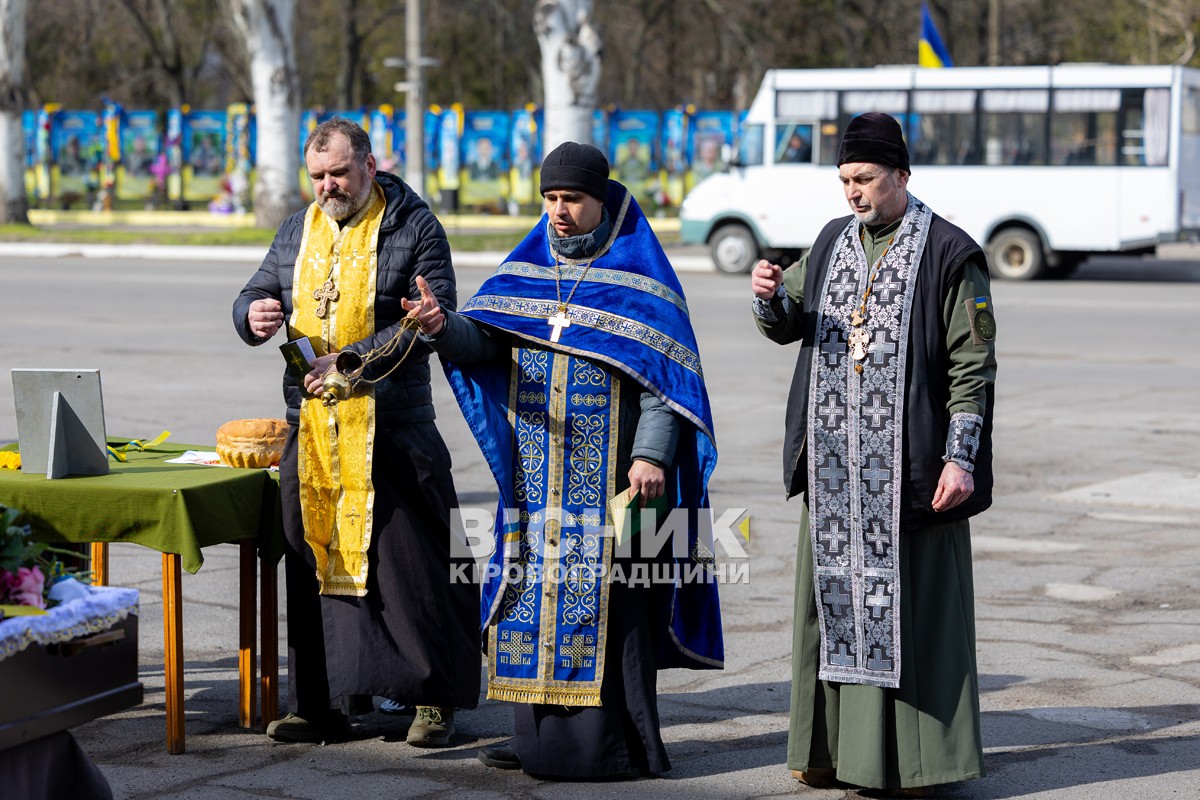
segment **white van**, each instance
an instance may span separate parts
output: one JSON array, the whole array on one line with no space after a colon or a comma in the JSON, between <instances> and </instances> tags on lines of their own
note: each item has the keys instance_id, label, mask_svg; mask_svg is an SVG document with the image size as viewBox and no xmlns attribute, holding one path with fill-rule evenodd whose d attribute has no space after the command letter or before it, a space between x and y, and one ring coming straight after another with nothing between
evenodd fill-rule
<instances>
[{"instance_id":1,"label":"white van","mask_svg":"<svg viewBox=\"0 0 1200 800\"><path fill-rule=\"evenodd\" d=\"M719 271L747 273L761 256L789 263L807 249L826 221L849 213L835 166L842 131L852 116L872 110L893 114L903 125L913 166L909 190L986 247L993 275L1026 281L1053 272L1063 276L1094 252L1152 252L1158 243L1194 237L1200 230L1200 70L1171 66L1064 65L1055 67L948 68L882 67L873 69L768 71L745 119L727 170L703 180L686 197L680 209L682 241L707 244Z\"/></svg>"}]
</instances>

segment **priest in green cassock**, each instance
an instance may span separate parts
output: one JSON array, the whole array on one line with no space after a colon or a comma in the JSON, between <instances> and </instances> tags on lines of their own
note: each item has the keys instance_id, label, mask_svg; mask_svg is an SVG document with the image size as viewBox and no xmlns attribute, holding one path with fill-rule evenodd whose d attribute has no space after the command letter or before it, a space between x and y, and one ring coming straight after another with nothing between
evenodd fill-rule
<instances>
[{"instance_id":1,"label":"priest in green cassock","mask_svg":"<svg viewBox=\"0 0 1200 800\"><path fill-rule=\"evenodd\" d=\"M779 344L802 342L787 408L784 444L785 485L789 496L804 493L797 571L788 765L796 778L810 785L850 784L924 797L932 786L983 776L975 640L969 518L991 505L991 440L996 329L985 259L977 243L908 192L909 158L899 123L887 114L866 113L847 124L837 163L852 215L828 223L805 258L787 270L763 260L752 271L754 317L762 333Z\"/></svg>"},{"instance_id":2,"label":"priest in green cassock","mask_svg":"<svg viewBox=\"0 0 1200 800\"><path fill-rule=\"evenodd\" d=\"M546 215L458 313L442 311L431 291L410 305L426 339L440 355L456 397L496 480L500 495L495 549L482 586L482 621L487 633L488 697L515 702L515 737L510 744L482 747L480 760L542 777L588 779L621 778L664 772L671 767L659 732L655 671L668 667L722 668L723 651L706 485L716 461L711 414L696 342L680 284L630 191L608 178L609 164L599 149L569 141L549 153L540 172ZM645 529L618 544L612 534L614 511L648 504L669 511L673 536L661 550Z\"/></svg>"}]
</instances>

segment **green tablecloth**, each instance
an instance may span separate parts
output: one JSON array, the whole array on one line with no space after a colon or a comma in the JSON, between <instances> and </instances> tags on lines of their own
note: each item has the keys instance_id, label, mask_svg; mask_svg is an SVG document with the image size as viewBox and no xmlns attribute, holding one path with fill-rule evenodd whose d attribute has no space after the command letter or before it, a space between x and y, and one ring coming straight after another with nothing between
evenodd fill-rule
<instances>
[{"instance_id":1,"label":"green tablecloth","mask_svg":"<svg viewBox=\"0 0 1200 800\"><path fill-rule=\"evenodd\" d=\"M211 450L215 448L180 444L164 444L150 450L128 452L126 464L110 459L110 474L103 476L78 476L49 480L42 474L25 474L17 470L0 469L0 504L24 511L23 521L31 525L35 540L53 542L132 542L163 552L182 555L182 566L193 574L203 565L202 547L256 538L261 553L277 559L283 539L277 474L265 470L164 463L187 450ZM123 445L129 439L109 439L110 445Z\"/></svg>"}]
</instances>

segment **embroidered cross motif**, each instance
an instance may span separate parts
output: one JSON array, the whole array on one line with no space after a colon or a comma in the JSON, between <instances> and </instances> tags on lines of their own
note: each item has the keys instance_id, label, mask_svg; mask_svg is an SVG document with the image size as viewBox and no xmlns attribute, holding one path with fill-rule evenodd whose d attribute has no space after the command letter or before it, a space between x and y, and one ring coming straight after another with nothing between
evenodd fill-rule
<instances>
[{"instance_id":1,"label":"embroidered cross motif","mask_svg":"<svg viewBox=\"0 0 1200 800\"><path fill-rule=\"evenodd\" d=\"M871 616L876 619L882 618L883 610L892 606L892 597L886 594L886 586L882 583L877 583L872 593L868 594L865 601L866 605L870 608Z\"/></svg>"},{"instance_id":2,"label":"embroidered cross motif","mask_svg":"<svg viewBox=\"0 0 1200 800\"><path fill-rule=\"evenodd\" d=\"M849 595L842 591L841 585L835 582L830 584L830 588L826 592L822 594L822 600L832 608L832 612L834 616L843 616L843 608L850 605L851 599Z\"/></svg>"},{"instance_id":3,"label":"embroidered cross motif","mask_svg":"<svg viewBox=\"0 0 1200 800\"><path fill-rule=\"evenodd\" d=\"M873 521L869 531L865 533L866 539L871 542L877 555L883 555L889 542L887 534L882 530L878 521Z\"/></svg>"},{"instance_id":4,"label":"embroidered cross motif","mask_svg":"<svg viewBox=\"0 0 1200 800\"><path fill-rule=\"evenodd\" d=\"M863 479L871 485L871 491L877 494L880 490L880 484L890 480L891 476L891 471L883 468L879 458L871 458L869 468L863 471Z\"/></svg>"},{"instance_id":5,"label":"embroidered cross motif","mask_svg":"<svg viewBox=\"0 0 1200 800\"><path fill-rule=\"evenodd\" d=\"M318 301L318 306L315 313L318 318L324 319L329 312L329 305L330 301L336 301L340 295L332 279L325 281L321 288L313 291L313 298Z\"/></svg>"},{"instance_id":6,"label":"embroidered cross motif","mask_svg":"<svg viewBox=\"0 0 1200 800\"><path fill-rule=\"evenodd\" d=\"M827 542L829 551L840 551L842 542L848 541L847 535L840 530L840 523L836 520L832 520L828 531L821 534L818 538Z\"/></svg>"},{"instance_id":7,"label":"embroidered cross motif","mask_svg":"<svg viewBox=\"0 0 1200 800\"><path fill-rule=\"evenodd\" d=\"M883 364L887 356L896 354L897 349L896 345L887 341L887 333L883 330L876 330L874 339L868 347L868 351L871 355L873 364L878 365Z\"/></svg>"},{"instance_id":8,"label":"embroidered cross motif","mask_svg":"<svg viewBox=\"0 0 1200 800\"><path fill-rule=\"evenodd\" d=\"M850 654L846 643L839 642L837 646L837 652L829 654L830 663L839 666L843 666L852 667L856 665L856 660L853 654Z\"/></svg>"},{"instance_id":9,"label":"embroidered cross motif","mask_svg":"<svg viewBox=\"0 0 1200 800\"><path fill-rule=\"evenodd\" d=\"M871 405L863 409L864 416L871 418L871 427L879 427L881 424L881 417L887 417L891 415L891 408L887 406L883 405L883 395L873 393Z\"/></svg>"},{"instance_id":10,"label":"embroidered cross motif","mask_svg":"<svg viewBox=\"0 0 1200 800\"><path fill-rule=\"evenodd\" d=\"M881 296L881 299L885 302L890 302L891 298L891 294L899 292L903 286L895 278L895 273L890 270L882 273L879 280L875 283L876 294Z\"/></svg>"},{"instance_id":11,"label":"embroidered cross motif","mask_svg":"<svg viewBox=\"0 0 1200 800\"><path fill-rule=\"evenodd\" d=\"M551 317L547 320L547 324L553 328L550 338L551 342L555 343L559 342L561 334L563 328L570 326L571 320L564 308L560 308L555 316Z\"/></svg>"},{"instance_id":12,"label":"embroidered cross motif","mask_svg":"<svg viewBox=\"0 0 1200 800\"><path fill-rule=\"evenodd\" d=\"M878 647L872 647L872 654L868 659L867 665L869 669L876 670L889 670L893 669L892 660L885 658L882 649Z\"/></svg>"},{"instance_id":13,"label":"embroidered cross motif","mask_svg":"<svg viewBox=\"0 0 1200 800\"><path fill-rule=\"evenodd\" d=\"M507 663L515 665L531 665L531 657L535 649L531 634L527 632L515 631L502 631L497 646L498 651L507 658Z\"/></svg>"},{"instance_id":14,"label":"embroidered cross motif","mask_svg":"<svg viewBox=\"0 0 1200 800\"><path fill-rule=\"evenodd\" d=\"M828 459L826 465L818 470L818 477L829 482L831 491L838 491L842 482L846 480L848 476L847 471L843 468L839 466L835 457L831 455Z\"/></svg>"},{"instance_id":15,"label":"embroidered cross motif","mask_svg":"<svg viewBox=\"0 0 1200 800\"><path fill-rule=\"evenodd\" d=\"M572 668L591 667L596 653L596 646L588 643L594 640L594 636L575 634L563 636L564 642L569 641L569 644L565 644L559 648L559 654L563 668Z\"/></svg>"}]
</instances>

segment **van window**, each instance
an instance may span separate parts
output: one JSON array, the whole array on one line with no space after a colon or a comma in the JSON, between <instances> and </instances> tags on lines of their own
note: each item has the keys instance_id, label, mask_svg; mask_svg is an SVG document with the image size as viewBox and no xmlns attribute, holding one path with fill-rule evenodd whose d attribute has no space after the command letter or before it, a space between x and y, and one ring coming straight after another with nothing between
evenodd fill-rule
<instances>
[{"instance_id":1,"label":"van window","mask_svg":"<svg viewBox=\"0 0 1200 800\"><path fill-rule=\"evenodd\" d=\"M760 124L748 124L743 126L738 140L736 162L742 166L761 166L764 162L764 126Z\"/></svg>"},{"instance_id":2,"label":"van window","mask_svg":"<svg viewBox=\"0 0 1200 800\"><path fill-rule=\"evenodd\" d=\"M776 120L776 138L774 154L774 161L781 164L786 163L812 163L813 146L813 126L809 124L801 124L780 120Z\"/></svg>"}]
</instances>

